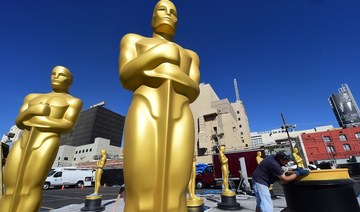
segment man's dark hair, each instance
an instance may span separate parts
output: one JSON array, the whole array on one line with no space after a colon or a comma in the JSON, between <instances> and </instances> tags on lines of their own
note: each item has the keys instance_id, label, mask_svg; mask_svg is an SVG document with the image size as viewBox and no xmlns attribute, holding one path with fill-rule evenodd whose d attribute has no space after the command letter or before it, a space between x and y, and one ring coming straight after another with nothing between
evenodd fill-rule
<instances>
[{"instance_id":1,"label":"man's dark hair","mask_svg":"<svg viewBox=\"0 0 360 212\"><path fill-rule=\"evenodd\" d=\"M281 160L288 160L289 162L290 158L284 151L280 151L276 153L275 157L278 161Z\"/></svg>"}]
</instances>

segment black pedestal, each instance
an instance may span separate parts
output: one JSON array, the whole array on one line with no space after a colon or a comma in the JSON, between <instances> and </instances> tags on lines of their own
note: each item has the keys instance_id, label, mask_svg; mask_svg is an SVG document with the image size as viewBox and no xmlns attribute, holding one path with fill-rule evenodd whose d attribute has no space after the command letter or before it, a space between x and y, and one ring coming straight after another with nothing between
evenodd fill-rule
<instances>
[{"instance_id":1,"label":"black pedestal","mask_svg":"<svg viewBox=\"0 0 360 212\"><path fill-rule=\"evenodd\" d=\"M239 210L241 208L239 203L236 202L236 195L234 196L227 196L221 195L221 201L222 202L218 203L218 208L226 210Z\"/></svg>"},{"instance_id":2,"label":"black pedestal","mask_svg":"<svg viewBox=\"0 0 360 212\"><path fill-rule=\"evenodd\" d=\"M105 207L101 205L101 197L99 198L87 198L90 196L87 196L85 201L85 205L82 209L81 207L81 211L96 212L100 212L105 210Z\"/></svg>"},{"instance_id":3,"label":"black pedestal","mask_svg":"<svg viewBox=\"0 0 360 212\"><path fill-rule=\"evenodd\" d=\"M204 204L200 205L202 206L187 206L188 210L188 212L204 212Z\"/></svg>"},{"instance_id":4,"label":"black pedestal","mask_svg":"<svg viewBox=\"0 0 360 212\"><path fill-rule=\"evenodd\" d=\"M359 212L360 210L359 204L355 195L353 187L355 181L351 179L346 179L342 180L327 180L305 181L298 181L286 184L283 185L287 206L288 211L294 211L319 212L317 211L335 212L344 211Z\"/></svg>"}]
</instances>

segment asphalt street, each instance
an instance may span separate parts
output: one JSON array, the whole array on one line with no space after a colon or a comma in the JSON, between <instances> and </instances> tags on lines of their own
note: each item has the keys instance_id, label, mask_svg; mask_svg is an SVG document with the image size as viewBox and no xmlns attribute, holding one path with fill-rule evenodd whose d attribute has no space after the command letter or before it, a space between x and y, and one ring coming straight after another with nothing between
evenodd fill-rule
<instances>
[{"instance_id":1,"label":"asphalt street","mask_svg":"<svg viewBox=\"0 0 360 212\"><path fill-rule=\"evenodd\" d=\"M44 212L55 209L61 208L67 205L76 204L84 204L86 195L88 195L94 192L94 187L86 187L82 189L76 188L65 188L62 191L60 188L56 188L43 191L42 203L39 211ZM101 187L99 193L103 195L103 200L113 200L117 198L118 193L120 189L120 186L115 186L111 187ZM197 189L195 193L200 194L207 192L211 192L220 193L220 188L216 189ZM274 194L282 196L283 192L281 185L275 183L273 188L274 190Z\"/></svg>"},{"instance_id":2,"label":"asphalt street","mask_svg":"<svg viewBox=\"0 0 360 212\"><path fill-rule=\"evenodd\" d=\"M84 204L86 195L88 195L94 192L94 187L87 187L82 189L78 188L66 188L62 190L58 188L46 190L43 191L43 195L41 207L39 212L47 212L51 210L62 208L62 207L74 204ZM114 203L120 189L120 186L114 186L112 187L101 187L99 193L103 195L103 201L106 202L106 205L112 204ZM281 185L278 182L273 185L273 191L276 196L284 197L284 193ZM197 194L206 195L206 193L216 193L220 194L220 188L214 189L197 189L196 192ZM355 193L358 194L360 193L360 188L359 181L360 183L360 178L352 178L357 181L354 187Z\"/></svg>"},{"instance_id":3,"label":"asphalt street","mask_svg":"<svg viewBox=\"0 0 360 212\"><path fill-rule=\"evenodd\" d=\"M85 197L90 194L94 192L94 187L86 187L82 189L78 188L64 188L64 190L57 188L46 190L43 191L42 202L41 207L39 211L43 212L63 207L64 206L72 204L81 204L85 203ZM99 193L103 195L102 199L107 200L116 199L120 189L120 186L114 186L112 187L101 187Z\"/></svg>"}]
</instances>

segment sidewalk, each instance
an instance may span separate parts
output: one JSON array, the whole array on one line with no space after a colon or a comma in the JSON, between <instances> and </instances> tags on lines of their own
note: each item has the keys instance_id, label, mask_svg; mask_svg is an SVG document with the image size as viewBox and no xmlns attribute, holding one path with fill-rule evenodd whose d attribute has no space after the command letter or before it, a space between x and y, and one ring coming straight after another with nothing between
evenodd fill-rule
<instances>
[{"instance_id":1,"label":"sidewalk","mask_svg":"<svg viewBox=\"0 0 360 212\"><path fill-rule=\"evenodd\" d=\"M196 195L203 198L205 206L205 212L220 212L225 210L217 209L217 202L221 202L220 194L210 194L200 195ZM244 195L237 195L236 198L238 203L240 203L241 209L234 211L249 212L255 212L256 200L254 196ZM52 212L79 212L82 207L84 207L84 204L72 204L74 205L69 205L58 209L50 210ZM286 203L284 197L278 196L278 198L273 200L274 208L274 212L280 212L286 208ZM105 212L112 212L114 207L115 199L111 200L102 201L102 205L105 206ZM124 207L123 199L120 199L119 203L116 209L116 212L122 212Z\"/></svg>"}]
</instances>

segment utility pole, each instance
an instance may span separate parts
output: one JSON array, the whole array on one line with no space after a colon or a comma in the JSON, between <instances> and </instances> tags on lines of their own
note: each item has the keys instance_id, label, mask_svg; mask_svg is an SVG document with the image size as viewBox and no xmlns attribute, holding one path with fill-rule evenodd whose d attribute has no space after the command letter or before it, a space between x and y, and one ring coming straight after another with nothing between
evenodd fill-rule
<instances>
[{"instance_id":1,"label":"utility pole","mask_svg":"<svg viewBox=\"0 0 360 212\"><path fill-rule=\"evenodd\" d=\"M293 153L293 148L290 136L288 131L288 127L289 127L286 123L285 119L283 114L281 112L282 121L283 119L283 125L284 123L283 127L285 130L287 134L288 140L289 141L291 154Z\"/></svg>"},{"instance_id":2,"label":"utility pole","mask_svg":"<svg viewBox=\"0 0 360 212\"><path fill-rule=\"evenodd\" d=\"M3 152L2 147L2 143L0 140L0 200L3 194L3 171L2 158L2 154Z\"/></svg>"}]
</instances>

